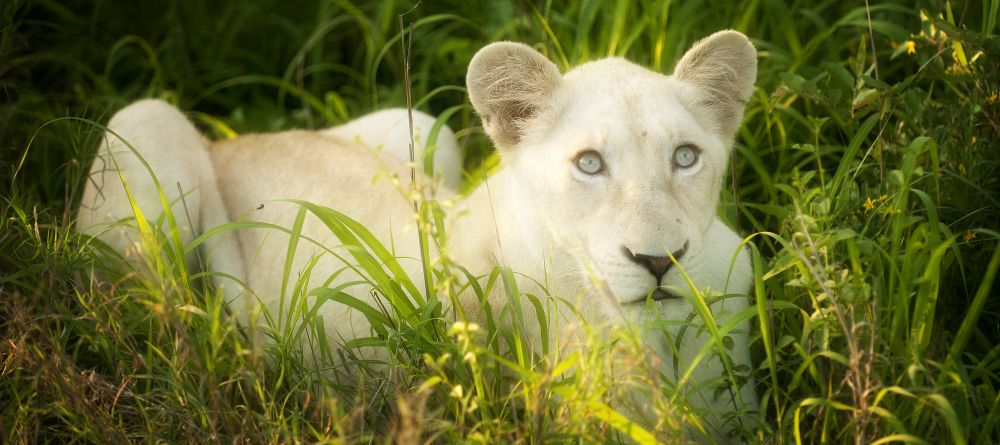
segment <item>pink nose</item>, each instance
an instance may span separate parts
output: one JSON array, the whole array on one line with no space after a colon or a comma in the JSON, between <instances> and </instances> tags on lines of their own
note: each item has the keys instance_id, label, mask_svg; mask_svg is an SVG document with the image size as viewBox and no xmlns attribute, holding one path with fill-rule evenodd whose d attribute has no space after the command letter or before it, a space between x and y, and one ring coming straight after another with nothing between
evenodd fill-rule
<instances>
[{"instance_id":1,"label":"pink nose","mask_svg":"<svg viewBox=\"0 0 1000 445\"><path fill-rule=\"evenodd\" d=\"M634 254L628 248L623 246L623 253L632 261L646 268L656 279L658 285L663 277L673 264L673 262L669 256L656 256L641 254ZM688 246L687 241L681 249L672 253L674 260L679 262L685 253Z\"/></svg>"}]
</instances>

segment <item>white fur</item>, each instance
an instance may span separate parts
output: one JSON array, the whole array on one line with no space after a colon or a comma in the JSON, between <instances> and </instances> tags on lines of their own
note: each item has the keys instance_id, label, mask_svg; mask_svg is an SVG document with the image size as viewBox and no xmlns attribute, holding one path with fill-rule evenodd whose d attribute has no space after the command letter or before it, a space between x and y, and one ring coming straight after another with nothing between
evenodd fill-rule
<instances>
[{"instance_id":1,"label":"white fur","mask_svg":"<svg viewBox=\"0 0 1000 445\"><path fill-rule=\"evenodd\" d=\"M320 133L339 136L359 142L391 158L407 161L399 165L405 168L398 173L404 178L409 177L409 117L406 109L389 109L362 116L343 125L325 130ZM442 175L444 186L451 190L459 190L462 178L462 154L448 125L442 125L434 145L433 162L435 174ZM418 167L418 171L422 171L424 155L427 146L429 134L436 121L433 117L416 111L412 116L414 123L414 157Z\"/></svg>"},{"instance_id":2,"label":"white fur","mask_svg":"<svg viewBox=\"0 0 1000 445\"><path fill-rule=\"evenodd\" d=\"M698 289L723 294L746 294L753 282L749 259L739 236L717 219L715 212L734 137L756 77L756 52L744 35L733 31L722 31L698 43L680 60L675 76L664 76L617 58L586 63L561 76L553 63L526 45L502 41L482 49L471 61L467 79L472 102L504 159L506 169L490 180L495 195L505 195L493 201L505 257L516 270L541 271L548 260L555 264L548 270L578 270L577 278L556 281L560 295L575 301L590 321L638 323L649 317L644 301L652 288L660 286L691 295L683 269ZM664 342L662 336L651 335L648 342L669 365L675 348L683 372L710 337L696 315L693 328L683 329L677 324L669 330L672 337L685 333L678 348ZM658 284L651 273L622 254L623 246L632 252L663 257L686 246L688 251ZM734 346L729 355L735 365L751 365L747 343L749 324L743 322L730 334ZM687 299L666 299L655 304L664 320L687 320L694 310ZM710 307L719 326L749 306L746 297L724 299ZM584 174L570 161L583 150L596 150L604 159L605 171L596 175ZM672 165L672 151L686 143L700 147L700 159L688 169L677 168ZM718 356L710 356L699 365L692 379L705 382L724 373ZM734 408L733 400L725 396L713 401L711 391L704 391L698 404L719 413ZM757 401L751 385L745 385L735 393L742 407L753 409ZM459 245L471 245L484 238L472 230ZM475 251L490 250L489 242L481 240ZM589 277L595 277L603 289L596 288ZM737 256L730 275L730 263Z\"/></svg>"},{"instance_id":3,"label":"white fur","mask_svg":"<svg viewBox=\"0 0 1000 445\"><path fill-rule=\"evenodd\" d=\"M645 298L658 285L691 296L682 268L700 290L743 295L750 289L752 276L747 252L739 247L740 237L716 218L715 211L734 136L757 72L754 48L742 34L724 30L695 45L679 64L676 76L664 76L617 58L587 63L563 75L548 59L525 45L503 42L484 47L469 64L469 96L501 153L506 167L459 203L449 217L449 255L474 274L484 274L499 263L536 280L549 276L549 292L574 303L589 324L640 324L649 317ZM372 181L381 171L408 183L408 136L404 110L392 110L366 116L343 126L317 132L296 131L207 142L175 108L159 101L141 101L117 113L108 126L134 145L160 179L171 198L178 186L187 193L187 210L196 214L183 228L187 237L227 221L254 220L290 227L298 207L277 200L291 197L342 210L394 248L411 278L422 283L412 204L391 180ZM147 173L132 153L110 134L94 165L80 211L78 226L125 252L135 236L106 224L133 215L109 157L111 152L146 215L153 218L162 210ZM278 310L288 237L277 231L248 228L208 246L211 266L245 280L251 299L225 284L238 313L245 314L254 297L271 310ZM348 339L369 334L364 316L331 302L320 309L330 336ZM294 257L293 274L303 271L312 255L321 255L308 287L316 287L344 265L321 248L304 243ZM461 158L450 129L440 134L435 160L448 186L455 187ZM623 254L623 250L662 257L686 245L688 251L658 284L652 274ZM709 337L695 315L695 328L686 330L678 352L682 372ZM687 320L693 310L688 298L673 298L653 303L663 320ZM586 175L575 167L573 156L586 149L599 150L607 168L601 175ZM684 143L700 146L700 159L689 169L677 169L672 163L672 151ZM302 234L338 251L336 239L315 218L307 218ZM735 364L749 365L746 322L731 334L735 346L729 354ZM719 324L747 307L747 298L730 298L711 307ZM694 382L718 377L723 371L718 358L708 357L696 370ZM647 338L673 375L672 346L652 334ZM427 135L435 119L418 113L414 117L416 135ZM736 390L742 406L753 408L756 399L750 384ZM722 411L733 406L731 399L709 400L711 391L704 391L704 406ZM523 291L539 294L535 281L523 277L518 283ZM353 295L371 302L367 287L354 287ZM449 200L451 193L442 189L437 197ZM338 282L358 279L348 272ZM675 337L682 330L678 325L670 330Z\"/></svg>"}]
</instances>

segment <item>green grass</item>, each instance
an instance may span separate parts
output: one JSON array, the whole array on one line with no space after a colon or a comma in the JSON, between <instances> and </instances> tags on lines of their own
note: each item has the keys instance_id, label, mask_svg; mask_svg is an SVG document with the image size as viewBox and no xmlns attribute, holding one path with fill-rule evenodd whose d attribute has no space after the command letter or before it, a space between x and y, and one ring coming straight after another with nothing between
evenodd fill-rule
<instances>
[{"instance_id":1,"label":"green grass","mask_svg":"<svg viewBox=\"0 0 1000 445\"><path fill-rule=\"evenodd\" d=\"M149 274L72 229L75 209L102 127L113 112L140 97L162 97L176 104L212 136L335 125L374 109L405 105L398 16L413 5L403 2L298 1L204 2L179 0L154 6L141 2L10 0L0 4L0 362L0 442L29 442L595 442L642 441L647 431L661 441L675 440L681 424L697 424L701 416L639 359L642 350L632 332L615 333L577 355L550 350L546 360L517 347L526 341L522 323L550 323L536 308L512 304L485 317L477 332L452 323L437 301L461 293L461 264L434 264L426 284L393 279L392 261L360 227L333 211L304 205L347 244L390 304L368 312L379 328L340 351L325 344L303 352L299 338L322 336L308 309L324 298L368 310L341 289L303 289L290 282L287 298L304 316L281 321L262 315L255 324L272 327L273 345L265 347L232 320L221 297L197 269L188 273L177 260L189 247L149 231L158 273ZM711 4L648 0L640 2L426 2L403 18L413 25L411 81L415 107L447 118L465 148L468 172L496 163L464 94L464 72L473 53L488 42L506 39L532 43L563 67L616 54L666 73L692 42L718 29L735 28L750 36L760 52L758 84L740 131L720 214L752 239L756 279L752 345L761 411L744 440L781 443L997 443L1000 439L1000 300L993 285L1000 262L1000 6L999 2L819 2L763 0ZM644 392L646 406L661 423L633 426L605 403L623 388ZM499 269L466 291L481 296L501 288L520 303L511 270ZM391 368L335 355L362 356L367 347L386 348ZM621 383L612 375L622 357L637 370ZM548 309L553 300L536 295L526 300ZM506 328L501 317L519 320Z\"/></svg>"}]
</instances>

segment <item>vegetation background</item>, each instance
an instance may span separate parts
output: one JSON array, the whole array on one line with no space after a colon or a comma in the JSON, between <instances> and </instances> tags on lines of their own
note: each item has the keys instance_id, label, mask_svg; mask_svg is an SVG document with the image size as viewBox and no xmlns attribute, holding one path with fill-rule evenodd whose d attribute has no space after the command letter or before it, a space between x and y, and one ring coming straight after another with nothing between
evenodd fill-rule
<instances>
[{"instance_id":1,"label":"vegetation background","mask_svg":"<svg viewBox=\"0 0 1000 445\"><path fill-rule=\"evenodd\" d=\"M104 123L114 111L139 98L159 97L175 103L212 137L304 127L323 128L380 108L405 105L399 15L413 8L412 2L339 0L167 1L163 2L7 0L0 5L0 441L7 443L210 442L594 442L678 440L676 422L697 420L661 386L663 422L630 430L600 403L608 376L585 372L590 356L529 363L513 374L493 341L445 324L414 353L399 353L399 374L391 379L372 378L379 391L356 391L357 382L331 382L311 372L292 342L280 341L261 355L226 317L223 303L204 281L167 270L151 281L73 230L74 210ZM758 425L740 430L743 440L773 443L999 443L1000 432L1000 300L992 289L1000 262L1000 36L1000 1L690 1L440 1L425 1L403 18L412 26L412 92L418 108L443 117L461 139L469 172L496 163L464 94L464 70L474 51L493 40L516 40L533 45L564 67L615 54L665 73L692 42L721 28L746 32L760 51L758 83L739 134L721 214L754 240L756 277L752 372L762 401ZM385 336L412 342L411 332L398 325ZM88 278L95 268L114 284L100 287ZM458 358L469 351L481 359L479 370Z\"/></svg>"}]
</instances>

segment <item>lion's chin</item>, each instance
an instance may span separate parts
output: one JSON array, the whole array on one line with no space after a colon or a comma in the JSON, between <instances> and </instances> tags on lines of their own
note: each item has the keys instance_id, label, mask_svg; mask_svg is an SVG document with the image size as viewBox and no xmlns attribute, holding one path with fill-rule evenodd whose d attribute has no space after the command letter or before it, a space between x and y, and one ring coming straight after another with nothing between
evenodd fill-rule
<instances>
[{"instance_id":1,"label":"lion's chin","mask_svg":"<svg viewBox=\"0 0 1000 445\"><path fill-rule=\"evenodd\" d=\"M641 305L650 300L656 302L672 300L680 300L682 297L666 289L661 288L657 288L650 294L645 294L632 299L628 300L623 304L630 305Z\"/></svg>"}]
</instances>

